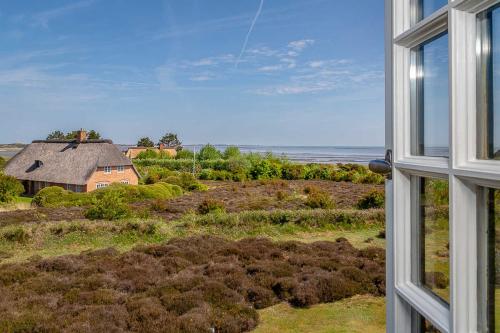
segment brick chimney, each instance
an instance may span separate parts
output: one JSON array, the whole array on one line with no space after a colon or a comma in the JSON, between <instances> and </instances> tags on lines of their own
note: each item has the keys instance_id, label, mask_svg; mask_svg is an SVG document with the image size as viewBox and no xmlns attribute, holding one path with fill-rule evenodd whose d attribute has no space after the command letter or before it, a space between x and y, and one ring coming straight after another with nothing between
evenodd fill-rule
<instances>
[{"instance_id":1,"label":"brick chimney","mask_svg":"<svg viewBox=\"0 0 500 333\"><path fill-rule=\"evenodd\" d=\"M165 144L161 143L159 145L159 150L164 150L165 148Z\"/></svg>"},{"instance_id":2,"label":"brick chimney","mask_svg":"<svg viewBox=\"0 0 500 333\"><path fill-rule=\"evenodd\" d=\"M76 140L79 142L82 142L87 140L87 134L85 130L84 129L80 129L82 130L77 131L77 136Z\"/></svg>"}]
</instances>

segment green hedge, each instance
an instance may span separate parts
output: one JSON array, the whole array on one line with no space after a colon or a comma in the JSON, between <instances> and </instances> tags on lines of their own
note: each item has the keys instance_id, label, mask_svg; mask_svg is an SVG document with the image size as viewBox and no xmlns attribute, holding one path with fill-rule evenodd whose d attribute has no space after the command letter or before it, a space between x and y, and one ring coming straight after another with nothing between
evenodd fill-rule
<instances>
[{"instance_id":1,"label":"green hedge","mask_svg":"<svg viewBox=\"0 0 500 333\"><path fill-rule=\"evenodd\" d=\"M33 203L40 207L85 206L95 204L95 200L100 200L110 193L115 196L128 203L151 199L170 199L182 195L183 191L182 188L176 185L159 182L159 183L148 185L139 185L113 184L106 188L99 189L95 191L87 193L76 193L62 189L61 187L47 187L38 192L33 199Z\"/></svg>"}]
</instances>

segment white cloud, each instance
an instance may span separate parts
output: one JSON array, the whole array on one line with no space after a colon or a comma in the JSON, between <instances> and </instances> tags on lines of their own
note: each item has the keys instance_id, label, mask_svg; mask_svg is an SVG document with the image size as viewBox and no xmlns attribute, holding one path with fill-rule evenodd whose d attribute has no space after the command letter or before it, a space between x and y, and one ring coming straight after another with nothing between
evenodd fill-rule
<instances>
[{"instance_id":1,"label":"white cloud","mask_svg":"<svg viewBox=\"0 0 500 333\"><path fill-rule=\"evenodd\" d=\"M200 82L213 80L214 78L213 76L205 75L198 75L200 76L195 76L190 78L191 81Z\"/></svg>"},{"instance_id":2,"label":"white cloud","mask_svg":"<svg viewBox=\"0 0 500 333\"><path fill-rule=\"evenodd\" d=\"M311 39L301 39L303 40L298 40L290 42L288 45L288 47L295 51L300 52L309 46L313 45L315 42L315 40Z\"/></svg>"},{"instance_id":3,"label":"white cloud","mask_svg":"<svg viewBox=\"0 0 500 333\"><path fill-rule=\"evenodd\" d=\"M258 67L258 71L263 72L271 72L278 71L283 69L283 66L281 65L271 65L269 66L263 66L259 68Z\"/></svg>"},{"instance_id":4,"label":"white cloud","mask_svg":"<svg viewBox=\"0 0 500 333\"><path fill-rule=\"evenodd\" d=\"M47 28L50 21L59 17L66 15L79 9L87 7L93 4L96 0L81 0L83 1L74 2L67 5L43 11L37 13L32 16L33 21L33 25L37 26L41 26Z\"/></svg>"}]
</instances>

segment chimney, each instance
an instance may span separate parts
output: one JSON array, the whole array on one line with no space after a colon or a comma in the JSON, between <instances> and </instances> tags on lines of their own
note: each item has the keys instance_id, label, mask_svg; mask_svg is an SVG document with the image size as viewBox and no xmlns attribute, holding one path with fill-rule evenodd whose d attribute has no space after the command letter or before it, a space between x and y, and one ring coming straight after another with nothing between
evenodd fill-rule
<instances>
[{"instance_id":1,"label":"chimney","mask_svg":"<svg viewBox=\"0 0 500 333\"><path fill-rule=\"evenodd\" d=\"M76 137L77 142L82 142L87 140L87 134L85 130L84 129L80 129L82 130L77 131L77 139Z\"/></svg>"},{"instance_id":2,"label":"chimney","mask_svg":"<svg viewBox=\"0 0 500 333\"><path fill-rule=\"evenodd\" d=\"M159 150L161 150L165 149L165 145L162 143L160 143L159 146Z\"/></svg>"}]
</instances>

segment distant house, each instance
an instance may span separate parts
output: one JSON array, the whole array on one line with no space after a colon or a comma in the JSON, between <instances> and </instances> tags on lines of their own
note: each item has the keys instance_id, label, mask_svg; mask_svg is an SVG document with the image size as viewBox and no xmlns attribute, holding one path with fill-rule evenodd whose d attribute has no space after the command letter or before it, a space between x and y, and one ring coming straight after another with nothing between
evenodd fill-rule
<instances>
[{"instance_id":1,"label":"distant house","mask_svg":"<svg viewBox=\"0 0 500 333\"><path fill-rule=\"evenodd\" d=\"M74 192L89 192L99 188L106 187L115 182L136 185L138 184L139 174L129 159L115 146L111 140L87 140L86 131L78 131L77 140L42 140L34 141L22 150L7 163L4 172L16 178L22 182L28 194L35 194L41 189L48 186L58 186Z\"/></svg>"},{"instance_id":2,"label":"distant house","mask_svg":"<svg viewBox=\"0 0 500 333\"><path fill-rule=\"evenodd\" d=\"M161 144L157 147L131 147L127 148L125 154L128 158L133 159L137 157L140 153L149 150L159 153L162 152L169 155L169 156L174 157L178 154L177 153L176 147L167 147L162 144Z\"/></svg>"}]
</instances>

